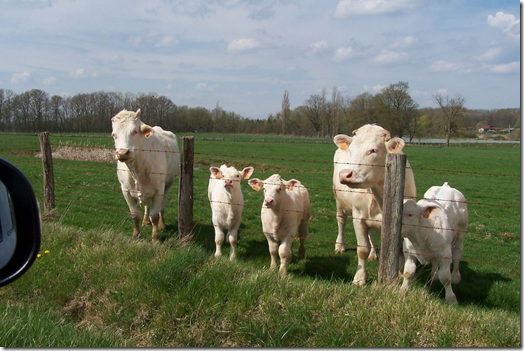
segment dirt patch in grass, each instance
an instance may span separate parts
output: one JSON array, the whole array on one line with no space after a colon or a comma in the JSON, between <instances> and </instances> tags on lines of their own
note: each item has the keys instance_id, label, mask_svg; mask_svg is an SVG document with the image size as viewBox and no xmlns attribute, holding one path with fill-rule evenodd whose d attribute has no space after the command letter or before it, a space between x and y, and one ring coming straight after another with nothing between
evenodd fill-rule
<instances>
[{"instance_id":1,"label":"dirt patch in grass","mask_svg":"<svg viewBox=\"0 0 524 351\"><path fill-rule=\"evenodd\" d=\"M114 150L105 148L85 147L80 147L69 145L59 145L52 153L52 158L80 161L96 162L109 163L115 163ZM34 156L41 158L42 156L41 151Z\"/></svg>"}]
</instances>

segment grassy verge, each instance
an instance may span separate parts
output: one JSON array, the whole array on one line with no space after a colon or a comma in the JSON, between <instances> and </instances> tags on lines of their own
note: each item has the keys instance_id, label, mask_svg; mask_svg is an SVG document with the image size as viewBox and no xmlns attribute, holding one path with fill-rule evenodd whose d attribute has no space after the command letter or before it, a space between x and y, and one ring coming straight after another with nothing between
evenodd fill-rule
<instances>
[{"instance_id":1,"label":"grassy verge","mask_svg":"<svg viewBox=\"0 0 524 351\"><path fill-rule=\"evenodd\" d=\"M247 266L240 261L231 263L224 258L215 259L209 252L197 244L182 245L173 237L154 247L148 240L135 241L113 230L89 230L45 224L43 246L49 250L49 254L43 254L25 276L0 291L1 344L9 347L119 346L142 347L212 347L216 346L263 347L492 347L518 346L520 342L520 320L517 315L503 311L469 307L452 307L433 297L424 288L416 287L405 296L399 295L398 287L382 286L372 283L362 288L354 287L341 280L290 276L282 277L275 271Z\"/></svg>"}]
</instances>

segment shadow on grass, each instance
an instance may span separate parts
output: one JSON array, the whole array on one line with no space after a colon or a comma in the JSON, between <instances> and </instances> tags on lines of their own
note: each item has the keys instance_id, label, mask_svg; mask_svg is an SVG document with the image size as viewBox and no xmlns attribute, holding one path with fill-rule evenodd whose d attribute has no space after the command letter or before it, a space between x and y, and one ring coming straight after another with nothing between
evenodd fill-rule
<instances>
[{"instance_id":1,"label":"shadow on grass","mask_svg":"<svg viewBox=\"0 0 524 351\"><path fill-rule=\"evenodd\" d=\"M509 312L520 312L520 293L514 293L510 290L503 292L504 296L498 295L496 300L493 299L493 294L489 292L499 283L509 283L513 280L499 273L476 271L470 268L468 262L461 262L460 267L461 279L460 283L452 286L453 290L456 295L460 305L470 305L488 308L499 308L507 310ZM431 265L417 266L417 277L416 279L419 284L426 284L426 288L432 293L443 299L445 298L445 292L443 287L438 278L431 285L429 284L431 271Z\"/></svg>"}]
</instances>

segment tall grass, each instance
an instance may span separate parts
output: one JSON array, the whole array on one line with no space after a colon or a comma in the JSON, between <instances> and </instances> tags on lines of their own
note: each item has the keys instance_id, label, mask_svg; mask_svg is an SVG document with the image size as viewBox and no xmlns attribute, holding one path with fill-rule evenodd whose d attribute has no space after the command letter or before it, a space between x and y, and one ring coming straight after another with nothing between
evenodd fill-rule
<instances>
[{"instance_id":1,"label":"tall grass","mask_svg":"<svg viewBox=\"0 0 524 351\"><path fill-rule=\"evenodd\" d=\"M398 286L379 286L376 281L378 263L370 262L368 285L354 288L350 283L356 267L355 241L352 226L348 225L346 239L350 250L342 255L333 255L336 233L335 206L331 188L333 145L329 143L275 143L256 141L197 140L195 144L197 167L195 171L195 239L189 244L178 241L176 186L168 199L166 218L168 228L162 235L163 245L152 245L145 228L142 236L146 239L137 241L131 239L132 226L125 202L120 192L114 164L54 159L57 205L56 221L44 223L43 230L42 255L22 278L0 290L0 345L13 347L28 346L62 347L67 346L152 346L171 347L176 346L367 347L453 346L520 347L520 153L518 148L485 146L446 149L422 147L406 147L405 151L414 169L419 197L430 187L448 181L464 193L469 202L470 219L461 268L463 282L453 287L460 306L446 306L440 283L426 286L429 270L419 266L417 281L406 295L399 295ZM285 278L268 269L269 255L259 218L262 196L242 183L246 206L241 229L236 262L228 262L228 245L224 245L224 258L214 259L214 236L207 194L208 167L223 163L232 164L239 168L251 165L255 167L255 176L262 178L278 172L286 179L297 178L309 188L313 209L305 260L294 259ZM18 149L12 136L1 135L0 154L22 169L41 198L41 162L32 155L38 151L38 138L31 136L17 138ZM96 136L92 141L78 136L78 146L112 143L109 137ZM52 136L54 146L67 141Z\"/></svg>"}]
</instances>

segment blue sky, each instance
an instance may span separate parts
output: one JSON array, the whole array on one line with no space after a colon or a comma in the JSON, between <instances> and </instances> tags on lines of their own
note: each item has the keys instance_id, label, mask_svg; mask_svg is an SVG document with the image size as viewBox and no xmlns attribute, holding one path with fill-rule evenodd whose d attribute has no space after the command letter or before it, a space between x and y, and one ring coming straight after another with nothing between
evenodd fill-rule
<instances>
[{"instance_id":1,"label":"blue sky","mask_svg":"<svg viewBox=\"0 0 524 351\"><path fill-rule=\"evenodd\" d=\"M153 92L169 97L176 105L201 106L212 110L218 101L222 108L250 118L264 118L280 110L283 93L288 90L291 108L302 105L309 96L321 93L325 87L329 97L333 85L345 96L354 97L365 92L377 93L384 87L400 81L408 81L412 98L422 107L436 107L431 96L440 93L451 96L461 93L470 109L514 108L520 106L520 3L515 1L461 0L346 0L300 1L210 0L180 1L158 0L139 1L123 0L0 0L0 87L19 93L32 89L41 89L53 95L70 95L100 91L143 93Z\"/></svg>"}]
</instances>

